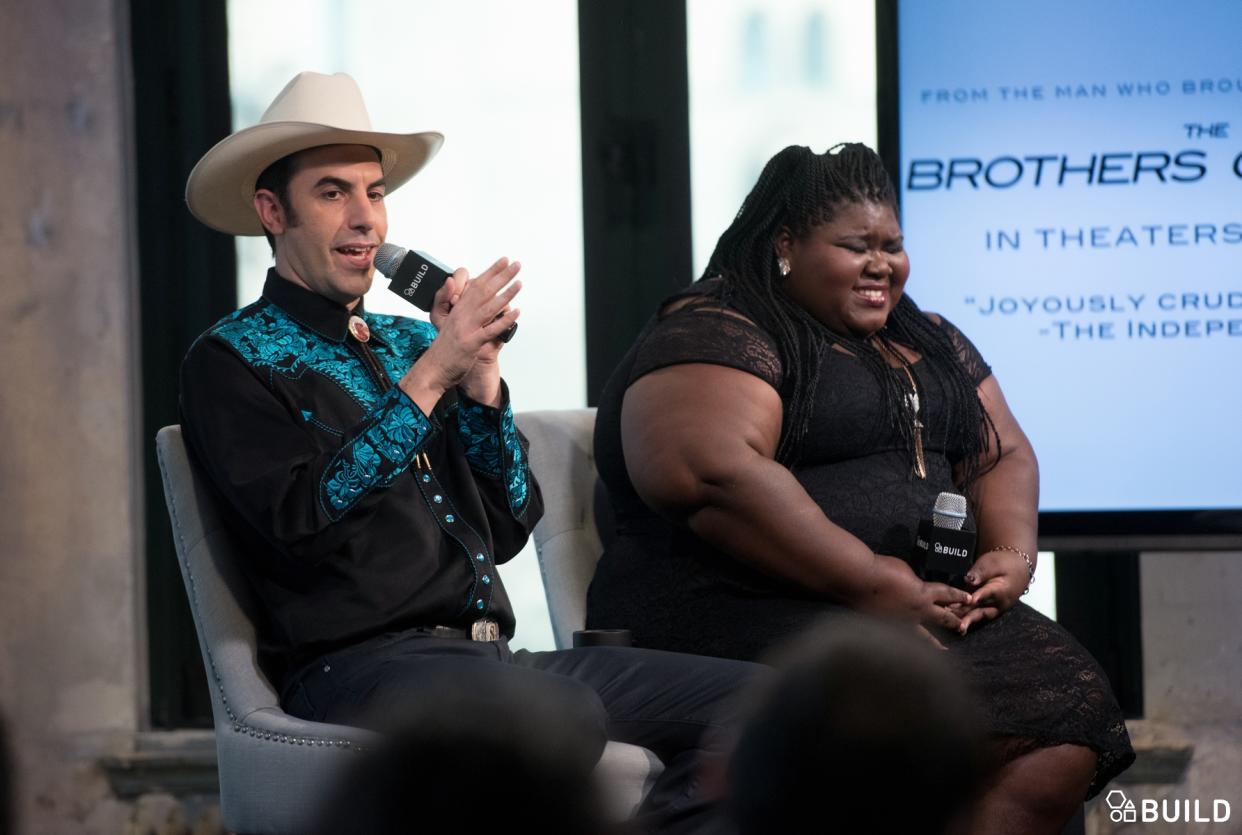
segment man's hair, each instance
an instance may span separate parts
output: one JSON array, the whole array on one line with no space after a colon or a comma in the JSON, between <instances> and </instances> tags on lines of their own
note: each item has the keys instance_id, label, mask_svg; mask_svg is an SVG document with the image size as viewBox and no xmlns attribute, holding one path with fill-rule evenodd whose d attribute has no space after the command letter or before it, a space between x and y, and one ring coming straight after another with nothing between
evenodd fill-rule
<instances>
[{"instance_id":1,"label":"man's hair","mask_svg":"<svg viewBox=\"0 0 1242 835\"><path fill-rule=\"evenodd\" d=\"M472 814L482 814L476 804L485 796L488 808L503 816L504 829L554 835L600 835L606 831L604 809L592 771L599 754L592 748L590 758L580 756L585 748L567 734L567 726L556 713L560 700L499 703L494 693L462 693L449 686L394 712L385 704L382 715L361 721L381 731L383 738L343 768L337 783L322 797L312 835L358 832L370 835L402 835L412 831L439 833L459 830Z\"/></svg>"},{"instance_id":2,"label":"man's hair","mask_svg":"<svg viewBox=\"0 0 1242 835\"><path fill-rule=\"evenodd\" d=\"M895 187L877 154L862 143L845 143L818 154L803 146L788 146L768 161L730 226L721 235L701 279L721 277L719 299L752 319L776 340L785 376L783 389L784 417L776 459L788 465L796 463L809 426L825 351L837 346L862 360L883 391L885 416L911 451L914 447L914 422L908 412L905 377L892 374L888 357L905 358L892 344L900 343L918 351L944 377L952 410L961 409L948 424L944 448L964 451L964 487L980 475L978 460L994 439L999 451L999 438L975 391L976 386L959 359L959 353L944 330L929 320L907 294L903 296L874 340L833 333L785 292L776 261L776 241L783 229L797 239L834 218L841 208L850 204L870 202L888 206L897 214Z\"/></svg>"},{"instance_id":3,"label":"man's hair","mask_svg":"<svg viewBox=\"0 0 1242 835\"><path fill-rule=\"evenodd\" d=\"M296 171L295 160L302 151L282 157L267 167L259 176L256 182L256 192L260 190L268 190L273 193L285 214L287 225L297 225L298 221L296 214L288 199L288 183ZM275 252L275 238L264 226L264 234L274 256Z\"/></svg>"},{"instance_id":4,"label":"man's hair","mask_svg":"<svg viewBox=\"0 0 1242 835\"><path fill-rule=\"evenodd\" d=\"M751 693L750 711L731 761L729 806L741 835L794 832L804 829L807 821L820 821L820 831L882 835L918 835L943 832L950 819L976 795L988 762L981 710L948 655L904 630L857 615L845 614L829 617L769 659L779 673L761 681Z\"/></svg>"}]
</instances>

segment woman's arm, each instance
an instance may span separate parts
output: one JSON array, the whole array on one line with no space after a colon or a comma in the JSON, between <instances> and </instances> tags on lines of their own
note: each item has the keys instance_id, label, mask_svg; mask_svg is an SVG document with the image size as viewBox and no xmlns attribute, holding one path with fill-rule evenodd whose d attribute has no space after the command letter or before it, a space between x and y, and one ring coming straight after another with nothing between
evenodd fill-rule
<instances>
[{"instance_id":1,"label":"woman's arm","mask_svg":"<svg viewBox=\"0 0 1242 835\"><path fill-rule=\"evenodd\" d=\"M786 467L773 460L781 430L782 410L778 393L764 381L741 370L706 364L681 364L654 371L634 382L625 393L621 418L622 440L627 470L638 494L652 509L673 520L687 525L696 535L739 560L824 597L838 600L855 608L919 623L958 628L961 621L945 607L967 602L968 594L945 585L922 582L901 559L873 554L863 542L828 519Z\"/></svg>"},{"instance_id":2,"label":"woman's arm","mask_svg":"<svg viewBox=\"0 0 1242 835\"><path fill-rule=\"evenodd\" d=\"M994 376L989 376L977 387L981 403L991 418L999 438L999 458L994 445L985 454L981 469L990 468L974 483L973 494L980 556L966 578L973 587L970 610L963 616L960 630L964 633L974 622L995 617L1015 604L1029 584L1030 570L1019 550L1028 556L1033 570L1037 557L1038 493L1039 487L1038 465L1031 445L1009 408Z\"/></svg>"}]
</instances>

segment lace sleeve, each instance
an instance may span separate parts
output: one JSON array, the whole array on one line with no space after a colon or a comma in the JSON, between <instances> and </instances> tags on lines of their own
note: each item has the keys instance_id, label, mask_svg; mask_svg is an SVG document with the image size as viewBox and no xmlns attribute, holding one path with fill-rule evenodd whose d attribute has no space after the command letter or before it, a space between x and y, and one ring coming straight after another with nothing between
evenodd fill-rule
<instances>
[{"instance_id":1,"label":"lace sleeve","mask_svg":"<svg viewBox=\"0 0 1242 835\"><path fill-rule=\"evenodd\" d=\"M753 323L737 314L715 307L700 306L683 307L669 313L654 325L638 350L627 385L648 373L667 366L688 363L709 363L733 368L753 374L779 390L782 377L782 369L777 346L770 336Z\"/></svg>"},{"instance_id":2,"label":"lace sleeve","mask_svg":"<svg viewBox=\"0 0 1242 835\"><path fill-rule=\"evenodd\" d=\"M992 371L977 348L956 326L939 314L928 314L929 318L941 328L949 339L967 373L977 386L990 376Z\"/></svg>"}]
</instances>

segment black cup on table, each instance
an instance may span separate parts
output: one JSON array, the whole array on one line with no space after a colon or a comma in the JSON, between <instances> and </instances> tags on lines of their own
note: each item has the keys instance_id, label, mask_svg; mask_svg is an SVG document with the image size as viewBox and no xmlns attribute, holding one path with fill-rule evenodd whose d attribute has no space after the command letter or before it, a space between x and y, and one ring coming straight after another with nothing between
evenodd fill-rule
<instances>
[{"instance_id":1,"label":"black cup on table","mask_svg":"<svg viewBox=\"0 0 1242 835\"><path fill-rule=\"evenodd\" d=\"M627 647L632 646L632 634L630 629L586 629L573 632L573 647L577 648L598 646Z\"/></svg>"}]
</instances>

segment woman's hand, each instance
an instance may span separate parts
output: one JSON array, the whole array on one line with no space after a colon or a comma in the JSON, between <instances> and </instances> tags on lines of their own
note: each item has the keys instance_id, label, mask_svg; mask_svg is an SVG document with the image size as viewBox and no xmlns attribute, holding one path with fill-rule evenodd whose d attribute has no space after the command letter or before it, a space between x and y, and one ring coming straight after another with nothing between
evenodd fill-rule
<instances>
[{"instance_id":1,"label":"woman's hand","mask_svg":"<svg viewBox=\"0 0 1242 835\"><path fill-rule=\"evenodd\" d=\"M972 624L985 620L991 620L1014 605L1029 585L1030 573L1026 560L1016 552L998 549L986 552L979 557L966 576L966 582L973 588L968 605L964 608L958 631L964 635Z\"/></svg>"},{"instance_id":2,"label":"woman's hand","mask_svg":"<svg viewBox=\"0 0 1242 835\"><path fill-rule=\"evenodd\" d=\"M933 626L961 632L962 620L954 610L969 605L971 594L941 583L931 583L922 581L904 560L895 557L877 554L873 557L872 572L860 594L847 601L852 608L873 615L916 624L917 630L940 649L945 648L926 627Z\"/></svg>"},{"instance_id":3,"label":"woman's hand","mask_svg":"<svg viewBox=\"0 0 1242 835\"><path fill-rule=\"evenodd\" d=\"M972 588L971 603L961 611L962 623L958 630L964 635L974 623L995 618L1013 606L1027 586L1030 576L1026 560L1008 548L1019 548L1034 556L1037 548L1038 500L1039 487L1038 466L1033 449L1008 406L995 377L989 376L977 387L980 401L994 423L1000 445L992 444L978 464L984 470L971 489L981 555L967 575L967 582Z\"/></svg>"}]
</instances>

